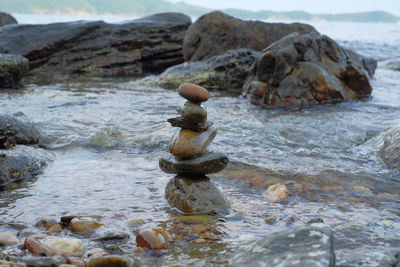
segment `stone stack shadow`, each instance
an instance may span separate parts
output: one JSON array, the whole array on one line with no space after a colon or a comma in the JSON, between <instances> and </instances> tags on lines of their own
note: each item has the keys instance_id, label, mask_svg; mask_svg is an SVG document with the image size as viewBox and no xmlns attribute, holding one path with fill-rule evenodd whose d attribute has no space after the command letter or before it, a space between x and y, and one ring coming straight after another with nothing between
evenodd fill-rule
<instances>
[{"instance_id":1,"label":"stone stack shadow","mask_svg":"<svg viewBox=\"0 0 400 267\"><path fill-rule=\"evenodd\" d=\"M209 97L208 91L203 87L190 83L184 83L177 88L179 95L187 100L181 109L177 109L181 116L168 119L171 125L179 128L170 141L168 148L170 155L160 158L159 163L160 169L166 173L177 174L168 183L165 190L165 195L166 199L171 206L186 214L203 213L216 213L220 211L225 211L229 208L229 204L222 193L206 174L215 173L222 170L227 166L229 161L227 156L221 152L216 152L205 150L217 134L217 130L212 121L207 120L207 111L200 103L207 101Z\"/></svg>"}]
</instances>

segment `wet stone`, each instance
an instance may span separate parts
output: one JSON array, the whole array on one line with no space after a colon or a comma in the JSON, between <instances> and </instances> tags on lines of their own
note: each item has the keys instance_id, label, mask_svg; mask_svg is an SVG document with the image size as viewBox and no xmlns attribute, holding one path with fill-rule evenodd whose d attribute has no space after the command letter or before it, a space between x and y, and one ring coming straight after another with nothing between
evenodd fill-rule
<instances>
[{"instance_id":1,"label":"wet stone","mask_svg":"<svg viewBox=\"0 0 400 267\"><path fill-rule=\"evenodd\" d=\"M33 257L29 256L25 256L27 257L22 257L21 260L24 263L29 267L56 267L57 265L57 263L55 259L50 257L43 257L37 256Z\"/></svg>"},{"instance_id":2,"label":"wet stone","mask_svg":"<svg viewBox=\"0 0 400 267\"><path fill-rule=\"evenodd\" d=\"M53 251L39 241L33 238L29 238L29 237L25 239L24 246L26 248L32 253L38 255L54 256L55 254Z\"/></svg>"},{"instance_id":3,"label":"wet stone","mask_svg":"<svg viewBox=\"0 0 400 267\"><path fill-rule=\"evenodd\" d=\"M185 158L189 158L199 154L204 150L205 150L210 143L214 138L216 136L217 130L213 125L205 131L201 133L186 129L182 129L177 131L175 135L172 138L169 144L168 149L171 154L178 157Z\"/></svg>"},{"instance_id":4,"label":"wet stone","mask_svg":"<svg viewBox=\"0 0 400 267\"><path fill-rule=\"evenodd\" d=\"M65 256L68 255L75 255L82 254L83 252L83 248L81 240L74 238L68 238L55 237L47 239L43 243L43 245L50 248L57 254Z\"/></svg>"},{"instance_id":5,"label":"wet stone","mask_svg":"<svg viewBox=\"0 0 400 267\"><path fill-rule=\"evenodd\" d=\"M204 123L207 119L207 112L205 108L199 104L191 102L192 101L186 101L183 107L180 111L183 120L188 121L194 123Z\"/></svg>"},{"instance_id":6,"label":"wet stone","mask_svg":"<svg viewBox=\"0 0 400 267\"><path fill-rule=\"evenodd\" d=\"M161 228L147 228L145 229L141 229L137 234L136 238L136 242L138 247L143 247L154 250L167 249L169 249L169 244L168 242L172 240L171 236L169 234L165 229Z\"/></svg>"},{"instance_id":7,"label":"wet stone","mask_svg":"<svg viewBox=\"0 0 400 267\"><path fill-rule=\"evenodd\" d=\"M229 205L224 196L214 183L206 176L198 177L193 179L178 175L170 180L167 185L165 191L165 196L169 204L184 213L189 214L201 213L212 214L225 211L229 209Z\"/></svg>"},{"instance_id":8,"label":"wet stone","mask_svg":"<svg viewBox=\"0 0 400 267\"><path fill-rule=\"evenodd\" d=\"M0 232L0 245L12 245L19 244L20 242L15 235L12 234L7 232Z\"/></svg>"},{"instance_id":9,"label":"wet stone","mask_svg":"<svg viewBox=\"0 0 400 267\"><path fill-rule=\"evenodd\" d=\"M178 92L180 96L192 102L197 103L208 101L209 95L208 91L204 88L198 85L191 83L183 83L185 84L180 85L178 89Z\"/></svg>"},{"instance_id":10,"label":"wet stone","mask_svg":"<svg viewBox=\"0 0 400 267\"><path fill-rule=\"evenodd\" d=\"M263 195L266 200L270 202L277 202L285 200L289 198L289 193L285 185L277 183L279 184L270 185L264 193Z\"/></svg>"},{"instance_id":11,"label":"wet stone","mask_svg":"<svg viewBox=\"0 0 400 267\"><path fill-rule=\"evenodd\" d=\"M112 255L108 256L102 256L104 257L97 256L91 257L88 262L86 266L91 267L104 267L108 266L119 267L130 267L135 266L134 263L134 259L132 258L121 256L115 255Z\"/></svg>"},{"instance_id":12,"label":"wet stone","mask_svg":"<svg viewBox=\"0 0 400 267\"><path fill-rule=\"evenodd\" d=\"M259 240L251 241L247 243L242 243L235 253L231 261L231 266L307 266L311 267L328 266L335 266L335 255L333 249L333 236L330 227L324 224L316 224L301 226L288 230L268 235Z\"/></svg>"},{"instance_id":13,"label":"wet stone","mask_svg":"<svg viewBox=\"0 0 400 267\"><path fill-rule=\"evenodd\" d=\"M75 218L70 221L70 228L73 232L78 233L83 233L81 234L89 233L93 231L97 228L104 225L90 218L84 218L78 219L80 218Z\"/></svg>"},{"instance_id":14,"label":"wet stone","mask_svg":"<svg viewBox=\"0 0 400 267\"><path fill-rule=\"evenodd\" d=\"M164 157L160 158L159 162L159 166L161 170L167 173L184 174L204 174L215 173L223 170L227 166L229 161L227 156L221 152L205 152L197 156L189 159L180 159L170 155L168 157Z\"/></svg>"}]
</instances>

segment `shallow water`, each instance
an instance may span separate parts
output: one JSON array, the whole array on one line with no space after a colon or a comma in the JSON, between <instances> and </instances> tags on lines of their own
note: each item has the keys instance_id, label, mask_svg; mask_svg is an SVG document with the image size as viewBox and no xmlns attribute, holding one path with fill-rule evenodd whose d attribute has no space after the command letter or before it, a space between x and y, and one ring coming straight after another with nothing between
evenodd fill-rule
<instances>
[{"instance_id":1,"label":"shallow water","mask_svg":"<svg viewBox=\"0 0 400 267\"><path fill-rule=\"evenodd\" d=\"M351 102L299 110L262 109L236 97L219 95L214 91L210 100L205 103L209 117L218 128L218 133L209 149L226 152L232 163L228 169L212 177L214 181L227 197L232 207L230 214L214 216L215 241L211 244L193 244L185 240L175 242L170 252L160 257L147 254L136 256L144 263L155 265L193 264L202 265L218 264L225 265L241 242L320 218L334 229L337 264L347 265L361 247L361 254L377 252L377 258L389 255L388 248L400 251L400 171L389 168L382 163L378 155L379 133L400 121L400 72L378 69L372 83L374 89L370 100L359 102ZM105 224L99 232L129 232L132 238L118 247L117 253L131 253L135 246L134 235L127 224L128 219L139 218L145 220L145 226L163 226L173 230L178 214L164 199L164 187L172 176L158 170L158 158L166 153L168 142L175 130L165 120L178 114L174 110L185 102L175 91L137 86L131 81L68 82L48 85L33 84L26 80L26 89L18 91L4 91L0 93L1 113L24 113L47 138L49 148L56 156L54 163L37 176L9 186L9 190L0 192L0 229L16 233L21 229L38 231L34 225L41 217L58 219L62 216L74 214L94 216ZM270 203L263 198L263 192L267 186L277 182L303 185L304 191L293 194L285 203ZM363 38L344 41L347 35L336 34L339 42L350 47L357 46L360 53L370 51L370 46ZM371 39L376 48L374 53L377 58L385 58L386 45ZM272 215L278 219L273 224L265 223L265 218ZM390 23L385 34L391 34L394 29ZM94 247L84 238L85 245L89 248ZM388 43L397 41L388 38Z\"/></svg>"}]
</instances>

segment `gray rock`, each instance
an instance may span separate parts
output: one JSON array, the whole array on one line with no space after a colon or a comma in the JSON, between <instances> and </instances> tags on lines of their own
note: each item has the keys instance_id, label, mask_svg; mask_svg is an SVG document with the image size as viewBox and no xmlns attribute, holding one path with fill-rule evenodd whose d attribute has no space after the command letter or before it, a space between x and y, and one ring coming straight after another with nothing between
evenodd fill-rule
<instances>
[{"instance_id":1,"label":"gray rock","mask_svg":"<svg viewBox=\"0 0 400 267\"><path fill-rule=\"evenodd\" d=\"M1 12L0 13L0 27L5 25L12 24L17 24L17 20L11 15L7 13Z\"/></svg>"},{"instance_id":2,"label":"gray rock","mask_svg":"<svg viewBox=\"0 0 400 267\"><path fill-rule=\"evenodd\" d=\"M226 211L230 207L224 196L212 181L206 176L189 177L181 176L176 176L169 181L165 190L165 197L169 204L184 213L190 214L199 213L215 213L221 211Z\"/></svg>"},{"instance_id":3,"label":"gray rock","mask_svg":"<svg viewBox=\"0 0 400 267\"><path fill-rule=\"evenodd\" d=\"M199 155L189 159L179 159L171 155L167 157L161 157L159 161L159 166L161 170L167 173L184 174L204 174L215 173L220 171L224 169L228 164L229 160L227 156L223 153L219 152L204 152Z\"/></svg>"},{"instance_id":4,"label":"gray rock","mask_svg":"<svg viewBox=\"0 0 400 267\"><path fill-rule=\"evenodd\" d=\"M221 55L214 56L204 61L192 62L188 62L175 66L169 68L160 75L147 77L138 81L139 84L151 86L158 86L173 89L178 88L180 84L188 82L197 84L208 89L217 90L241 91L244 84L250 72L252 65L254 64L261 54L250 49L246 49L241 49L231 50Z\"/></svg>"},{"instance_id":5,"label":"gray rock","mask_svg":"<svg viewBox=\"0 0 400 267\"><path fill-rule=\"evenodd\" d=\"M253 104L266 106L287 107L305 107L318 104L342 102L348 100L359 100L369 98L372 91L367 70L354 61L350 60L344 49L328 37L314 32L307 34L300 35L296 33L291 34L272 44L264 50L262 55L254 66L250 77L244 86L243 97L249 98Z\"/></svg>"},{"instance_id":6,"label":"gray rock","mask_svg":"<svg viewBox=\"0 0 400 267\"><path fill-rule=\"evenodd\" d=\"M381 148L380 149L380 153L381 157L385 163L386 164L391 167L398 168L400 168L400 127L392 127L385 131L382 135L383 140L383 144Z\"/></svg>"},{"instance_id":7,"label":"gray rock","mask_svg":"<svg viewBox=\"0 0 400 267\"><path fill-rule=\"evenodd\" d=\"M63 79L67 75L104 77L105 76L134 76L149 72L160 72L173 65L183 63L182 45L185 32L191 23L191 19L187 16L179 13L162 13L142 18L123 24L108 24L102 21L89 22L84 21L38 25L11 25L0 28L0 52L13 54L22 55L30 60L30 67L32 76L46 77L56 79Z\"/></svg>"},{"instance_id":8,"label":"gray rock","mask_svg":"<svg viewBox=\"0 0 400 267\"><path fill-rule=\"evenodd\" d=\"M381 62L379 62L379 66L380 68L389 69L397 71L400 71L400 58L393 58L395 59L391 59Z\"/></svg>"},{"instance_id":9,"label":"gray rock","mask_svg":"<svg viewBox=\"0 0 400 267\"><path fill-rule=\"evenodd\" d=\"M21 262L25 263L28 267L54 267L58 266L57 262L54 258L50 257L31 256L26 256L21 258Z\"/></svg>"},{"instance_id":10,"label":"gray rock","mask_svg":"<svg viewBox=\"0 0 400 267\"><path fill-rule=\"evenodd\" d=\"M310 267L335 266L335 255L333 249L333 235L328 225L318 223L310 225L300 226L290 230L271 234L260 240L252 241L246 244L241 244L231 261L231 266L288 266L292 267L296 266L300 267L305 266Z\"/></svg>"},{"instance_id":11,"label":"gray rock","mask_svg":"<svg viewBox=\"0 0 400 267\"><path fill-rule=\"evenodd\" d=\"M302 34L316 31L312 26L300 23L267 23L259 21L246 21L238 19L218 11L215 11L204 15L197 19L188 29L184 39L183 50L185 61L197 61L206 59L216 55L222 54L230 50L240 48L249 48L253 50L260 51L272 43L293 32L298 32Z\"/></svg>"},{"instance_id":12,"label":"gray rock","mask_svg":"<svg viewBox=\"0 0 400 267\"><path fill-rule=\"evenodd\" d=\"M9 184L7 183L13 182L41 169L50 163L54 158L53 154L45 150L38 148L34 148L21 145L17 145L11 149L5 150L0 149L0 185Z\"/></svg>"},{"instance_id":13,"label":"gray rock","mask_svg":"<svg viewBox=\"0 0 400 267\"><path fill-rule=\"evenodd\" d=\"M29 61L23 57L18 55L14 55L0 54L0 89L5 88L10 88L15 87L22 78L29 70Z\"/></svg>"},{"instance_id":14,"label":"gray rock","mask_svg":"<svg viewBox=\"0 0 400 267\"><path fill-rule=\"evenodd\" d=\"M0 115L0 149L9 148L17 144L30 145L36 144L43 145L43 137L35 127L30 123L22 120L14 116L8 115Z\"/></svg>"}]
</instances>

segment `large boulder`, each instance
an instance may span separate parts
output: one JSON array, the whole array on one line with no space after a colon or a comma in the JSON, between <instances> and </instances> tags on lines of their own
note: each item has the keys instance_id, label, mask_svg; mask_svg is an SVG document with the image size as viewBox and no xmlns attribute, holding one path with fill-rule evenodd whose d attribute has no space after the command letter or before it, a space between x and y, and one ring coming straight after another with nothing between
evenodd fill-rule
<instances>
[{"instance_id":1,"label":"large boulder","mask_svg":"<svg viewBox=\"0 0 400 267\"><path fill-rule=\"evenodd\" d=\"M54 158L53 154L43 149L30 147L22 145L17 145L10 149L6 150L0 149L0 185L4 185L21 179L25 177L38 171L50 163Z\"/></svg>"},{"instance_id":2,"label":"large boulder","mask_svg":"<svg viewBox=\"0 0 400 267\"><path fill-rule=\"evenodd\" d=\"M381 157L385 163L386 164L391 167L398 168L400 168L400 127L392 127L385 131L382 135L383 143L380 152Z\"/></svg>"},{"instance_id":3,"label":"large boulder","mask_svg":"<svg viewBox=\"0 0 400 267\"><path fill-rule=\"evenodd\" d=\"M158 86L173 89L178 88L180 84L186 83L188 82L197 84L208 89L239 91L241 92L243 86L250 72L252 66L261 54L250 49L241 49L231 50L221 55L214 56L204 61L192 62L186 62L179 65L170 67L160 75L156 76L149 76L137 82L143 85Z\"/></svg>"},{"instance_id":4,"label":"large boulder","mask_svg":"<svg viewBox=\"0 0 400 267\"><path fill-rule=\"evenodd\" d=\"M257 240L246 243L242 242L239 249L235 253L230 265L233 266L308 266L312 267L323 266L329 267L335 265L335 257L333 245L333 236L329 226L321 223L317 223L309 225L299 226L292 229L274 233Z\"/></svg>"},{"instance_id":5,"label":"large boulder","mask_svg":"<svg viewBox=\"0 0 400 267\"><path fill-rule=\"evenodd\" d=\"M28 145L33 145L37 144L42 145L43 143L43 137L35 127L30 123L20 119L14 116L8 115L0 115L0 149L5 149L10 148L17 144Z\"/></svg>"},{"instance_id":6,"label":"large boulder","mask_svg":"<svg viewBox=\"0 0 400 267\"><path fill-rule=\"evenodd\" d=\"M0 27L5 25L12 24L16 24L18 23L16 19L11 15L7 13L1 12L0 13Z\"/></svg>"},{"instance_id":7,"label":"large boulder","mask_svg":"<svg viewBox=\"0 0 400 267\"><path fill-rule=\"evenodd\" d=\"M259 105L282 107L304 107L319 104L341 102L347 100L357 100L364 99L370 96L372 89L370 85L368 72L363 66L350 59L346 51L333 40L326 36L313 32L306 34L293 33L272 44L266 48L253 69L250 77L244 86L243 97L250 98L252 103Z\"/></svg>"},{"instance_id":8,"label":"large boulder","mask_svg":"<svg viewBox=\"0 0 400 267\"><path fill-rule=\"evenodd\" d=\"M222 54L230 50L238 48L249 48L253 50L260 51L270 44L293 32L305 33L317 31L311 26L306 24L298 23L287 24L285 23L266 23L258 21L246 21L235 18L218 11L214 11L199 18L195 23L190 26L184 39L183 50L185 61L197 61L206 59L216 55Z\"/></svg>"},{"instance_id":9,"label":"large boulder","mask_svg":"<svg viewBox=\"0 0 400 267\"><path fill-rule=\"evenodd\" d=\"M108 24L102 21L89 22L83 21L42 25L10 25L0 28L0 52L22 55L30 60L31 75L43 77L63 78L64 75L109 76L134 76L149 72L160 72L173 65L183 63L182 45L185 32L191 23L191 19L187 16L179 13L162 13L142 18L123 24Z\"/></svg>"},{"instance_id":10,"label":"large boulder","mask_svg":"<svg viewBox=\"0 0 400 267\"><path fill-rule=\"evenodd\" d=\"M13 55L3 54L0 53L0 89L5 88L12 88L16 86L24 75L29 71L29 61L25 58L21 56L17 55Z\"/></svg>"}]
</instances>

